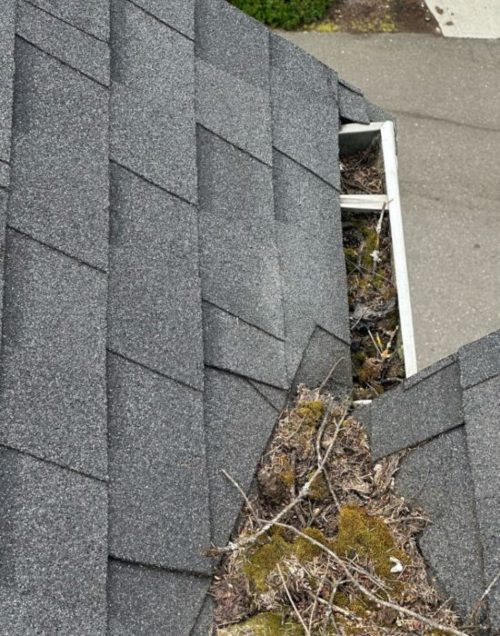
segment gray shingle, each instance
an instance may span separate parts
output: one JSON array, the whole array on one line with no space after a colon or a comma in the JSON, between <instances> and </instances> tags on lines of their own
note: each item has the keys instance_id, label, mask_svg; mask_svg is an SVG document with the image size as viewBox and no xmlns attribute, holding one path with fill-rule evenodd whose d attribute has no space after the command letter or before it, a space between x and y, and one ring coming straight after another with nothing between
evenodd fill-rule
<instances>
[{"instance_id":1,"label":"gray shingle","mask_svg":"<svg viewBox=\"0 0 500 636\"><path fill-rule=\"evenodd\" d=\"M112 172L109 311L108 316L108 340L110 348L164 374L199 388L203 386L203 347L201 317L201 297L198 258L197 212L195 208L127 171L112 164Z\"/></svg>"},{"instance_id":2,"label":"gray shingle","mask_svg":"<svg viewBox=\"0 0 500 636\"><path fill-rule=\"evenodd\" d=\"M250 384L264 397L273 405L275 409L279 412L283 409L286 403L288 395L287 391L282 390L257 381L249 380Z\"/></svg>"},{"instance_id":3,"label":"gray shingle","mask_svg":"<svg viewBox=\"0 0 500 636\"><path fill-rule=\"evenodd\" d=\"M266 163L272 164L271 106L269 93L198 59L196 63L196 109L197 121L207 128Z\"/></svg>"},{"instance_id":4,"label":"gray shingle","mask_svg":"<svg viewBox=\"0 0 500 636\"><path fill-rule=\"evenodd\" d=\"M464 404L465 427L468 451L475 490L476 508L482 540L486 584L490 583L500 570L500 405L500 375L465 391ZM496 585L489 598L491 621L493 626L500 627L500 586Z\"/></svg>"},{"instance_id":5,"label":"gray shingle","mask_svg":"<svg viewBox=\"0 0 500 636\"><path fill-rule=\"evenodd\" d=\"M301 360L303 351L315 327L319 325L346 342L350 342L345 264L342 241L341 214L338 193L330 186L301 166L278 152L274 152L274 175L275 205L277 224L277 241L280 255L285 313L285 331L287 335L287 354L289 374L292 378Z\"/></svg>"},{"instance_id":6,"label":"gray shingle","mask_svg":"<svg viewBox=\"0 0 500 636\"><path fill-rule=\"evenodd\" d=\"M88 636L106 636L107 509L107 488L105 484L12 450L0 447L0 531L2 547L2 561L0 568L3 590L10 591L8 595L0 595L0 623L3 627L2 633L11 636L25 636L29 634L80 634Z\"/></svg>"},{"instance_id":7,"label":"gray shingle","mask_svg":"<svg viewBox=\"0 0 500 636\"><path fill-rule=\"evenodd\" d=\"M371 122L395 121L393 116L378 106L374 104L365 98L366 107L369 118Z\"/></svg>"},{"instance_id":8,"label":"gray shingle","mask_svg":"<svg viewBox=\"0 0 500 636\"><path fill-rule=\"evenodd\" d=\"M9 229L7 236L7 251L5 275L5 301L3 323L3 356L1 368L1 400L3 413L0 422L0 442L98 477L105 477L107 472L106 395L105 373L106 313L106 276Z\"/></svg>"},{"instance_id":9,"label":"gray shingle","mask_svg":"<svg viewBox=\"0 0 500 636\"><path fill-rule=\"evenodd\" d=\"M196 54L206 62L244 81L267 91L270 84L270 72L269 31L264 26L233 7L224 0L198 0L196 4Z\"/></svg>"},{"instance_id":10,"label":"gray shingle","mask_svg":"<svg viewBox=\"0 0 500 636\"><path fill-rule=\"evenodd\" d=\"M443 368L441 364L437 363L438 371L430 375L430 370L426 370L427 378L417 384L413 379L407 389L404 385L378 398L371 406L371 441L373 458L376 459L417 444L457 426L463 423L462 400L458 364L454 362Z\"/></svg>"},{"instance_id":11,"label":"gray shingle","mask_svg":"<svg viewBox=\"0 0 500 636\"><path fill-rule=\"evenodd\" d=\"M9 221L12 226L75 257L103 269L107 268L108 206L108 90L23 41L18 41L16 52L16 83L11 182L12 191Z\"/></svg>"},{"instance_id":12,"label":"gray shingle","mask_svg":"<svg viewBox=\"0 0 500 636\"><path fill-rule=\"evenodd\" d=\"M340 117L344 120L366 124L370 123L370 118L367 109L366 102L362 94L353 90L347 85L343 81L339 81L339 87L338 96Z\"/></svg>"},{"instance_id":13,"label":"gray shingle","mask_svg":"<svg viewBox=\"0 0 500 636\"><path fill-rule=\"evenodd\" d=\"M195 0L182 0L180 3L179 0L134 0L135 4L139 5L162 21L181 32L188 37L194 39L194 12Z\"/></svg>"},{"instance_id":14,"label":"gray shingle","mask_svg":"<svg viewBox=\"0 0 500 636\"><path fill-rule=\"evenodd\" d=\"M215 603L211 596L207 595L205 599L201 610L190 636L212 636L214 632L214 615L213 617Z\"/></svg>"},{"instance_id":15,"label":"gray shingle","mask_svg":"<svg viewBox=\"0 0 500 636\"><path fill-rule=\"evenodd\" d=\"M278 337L283 338L283 319L280 271L275 239L272 169L201 128L198 131L201 267L203 298L256 326Z\"/></svg>"},{"instance_id":16,"label":"gray shingle","mask_svg":"<svg viewBox=\"0 0 500 636\"><path fill-rule=\"evenodd\" d=\"M207 451L210 491L210 502L212 525L212 541L219 546L225 545L236 521L243 502L241 496L220 471L224 470L239 483L244 490L248 491L258 463L276 422L277 414L274 408L244 379L219 371L207 369L205 385L205 425L207 436Z\"/></svg>"},{"instance_id":17,"label":"gray shingle","mask_svg":"<svg viewBox=\"0 0 500 636\"><path fill-rule=\"evenodd\" d=\"M338 131L337 82L335 74L318 61L279 36L271 34L273 132L275 147L314 172L336 188L340 188L340 175L338 161Z\"/></svg>"},{"instance_id":18,"label":"gray shingle","mask_svg":"<svg viewBox=\"0 0 500 636\"><path fill-rule=\"evenodd\" d=\"M109 566L109 636L154 636L158 635L173 636L189 636L194 625L210 583L210 579L126 564L111 560Z\"/></svg>"},{"instance_id":19,"label":"gray shingle","mask_svg":"<svg viewBox=\"0 0 500 636\"><path fill-rule=\"evenodd\" d=\"M404 380L404 389L407 390L417 385L426 380L440 371L448 367L457 362L457 358L456 354L453 354L444 358L421 370L417 373Z\"/></svg>"},{"instance_id":20,"label":"gray shingle","mask_svg":"<svg viewBox=\"0 0 500 636\"><path fill-rule=\"evenodd\" d=\"M109 85L109 48L107 44L81 31L22 0L19 5L17 17L17 34L70 66L83 72L102 84Z\"/></svg>"},{"instance_id":21,"label":"gray shingle","mask_svg":"<svg viewBox=\"0 0 500 636\"><path fill-rule=\"evenodd\" d=\"M0 188L0 298L3 299L4 277L5 242L6 238L6 223L7 215L8 193ZM0 304L0 338L2 333L3 305L3 301Z\"/></svg>"},{"instance_id":22,"label":"gray shingle","mask_svg":"<svg viewBox=\"0 0 500 636\"><path fill-rule=\"evenodd\" d=\"M12 108L13 90L14 60L15 18L17 0L3 0L0 15L0 160L9 161L10 157L11 142Z\"/></svg>"},{"instance_id":23,"label":"gray shingle","mask_svg":"<svg viewBox=\"0 0 500 636\"><path fill-rule=\"evenodd\" d=\"M500 374L500 330L481 339L466 345L459 350L459 355L462 387L467 388Z\"/></svg>"},{"instance_id":24,"label":"gray shingle","mask_svg":"<svg viewBox=\"0 0 500 636\"><path fill-rule=\"evenodd\" d=\"M205 364L229 371L278 387L288 388L285 360L285 343L230 314L208 303L203 303L203 324L205 355Z\"/></svg>"},{"instance_id":25,"label":"gray shingle","mask_svg":"<svg viewBox=\"0 0 500 636\"><path fill-rule=\"evenodd\" d=\"M310 387L318 387L326 380L335 364L335 369L325 387L326 389L335 393L339 392L343 393L352 386L352 378L350 346L333 335L318 327L315 328L305 349L302 353L302 357L294 378L294 387L302 383Z\"/></svg>"},{"instance_id":26,"label":"gray shingle","mask_svg":"<svg viewBox=\"0 0 500 636\"><path fill-rule=\"evenodd\" d=\"M98 38L106 40L109 38L109 0L30 0L36 5L49 13Z\"/></svg>"},{"instance_id":27,"label":"gray shingle","mask_svg":"<svg viewBox=\"0 0 500 636\"><path fill-rule=\"evenodd\" d=\"M424 531L419 542L423 555L445 592L445 598L452 596L462 617L474 606L484 590L480 545L476 518L474 512L474 495L463 428L459 428L435 439L413 451L403 464L396 479L396 489L407 499L423 508L432 523Z\"/></svg>"},{"instance_id":28,"label":"gray shingle","mask_svg":"<svg viewBox=\"0 0 500 636\"><path fill-rule=\"evenodd\" d=\"M112 44L111 158L169 191L195 203L197 194L196 175L196 163L194 59L194 43L125 0L112 0L113 23Z\"/></svg>"},{"instance_id":29,"label":"gray shingle","mask_svg":"<svg viewBox=\"0 0 500 636\"><path fill-rule=\"evenodd\" d=\"M0 160L0 188L8 188L10 181L10 167L9 163Z\"/></svg>"},{"instance_id":30,"label":"gray shingle","mask_svg":"<svg viewBox=\"0 0 500 636\"><path fill-rule=\"evenodd\" d=\"M202 394L110 354L108 375L110 416L109 431L110 492L110 554L121 559L171 568L202 572L210 572L210 562L201 554L210 545L210 533L203 419L203 399Z\"/></svg>"}]
</instances>

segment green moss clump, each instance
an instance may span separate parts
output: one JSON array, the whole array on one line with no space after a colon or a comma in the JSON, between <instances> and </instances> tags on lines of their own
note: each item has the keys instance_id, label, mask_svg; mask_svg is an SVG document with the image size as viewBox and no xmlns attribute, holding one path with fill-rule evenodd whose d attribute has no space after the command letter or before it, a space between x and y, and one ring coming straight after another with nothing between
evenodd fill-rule
<instances>
[{"instance_id":1,"label":"green moss clump","mask_svg":"<svg viewBox=\"0 0 500 636\"><path fill-rule=\"evenodd\" d=\"M310 486L308 498L314 501L321 501L330 497L330 492L324 475L320 473L314 480ZM312 477L313 473L310 473L307 477L308 481Z\"/></svg>"},{"instance_id":2,"label":"green moss clump","mask_svg":"<svg viewBox=\"0 0 500 636\"><path fill-rule=\"evenodd\" d=\"M244 566L243 570L252 588L258 593L263 593L267 591L268 587L267 578L272 572L276 570L279 563L286 557L290 555L293 549L292 545L284 539L280 532L274 531L269 540L253 549Z\"/></svg>"},{"instance_id":3,"label":"green moss clump","mask_svg":"<svg viewBox=\"0 0 500 636\"><path fill-rule=\"evenodd\" d=\"M303 636L303 629L298 623L290 619L284 619L279 613L271 612L263 612L252 617L242 623L230 627L220 631L220 636Z\"/></svg>"},{"instance_id":4,"label":"green moss clump","mask_svg":"<svg viewBox=\"0 0 500 636\"><path fill-rule=\"evenodd\" d=\"M315 425L324 414L325 407L324 403L320 400L312 400L308 401L300 401L297 407L296 412L299 417L303 419L304 423L311 426Z\"/></svg>"},{"instance_id":5,"label":"green moss clump","mask_svg":"<svg viewBox=\"0 0 500 636\"><path fill-rule=\"evenodd\" d=\"M331 4L331 0L230 0L232 4L240 9L252 17L274 28L294 29L300 26L313 23L322 20Z\"/></svg>"},{"instance_id":6,"label":"green moss clump","mask_svg":"<svg viewBox=\"0 0 500 636\"><path fill-rule=\"evenodd\" d=\"M368 270L371 270L373 263L372 253L378 248L379 236L377 233L376 228L370 225L362 225L361 230L364 240L364 244L361 263L364 268Z\"/></svg>"},{"instance_id":7,"label":"green moss clump","mask_svg":"<svg viewBox=\"0 0 500 636\"><path fill-rule=\"evenodd\" d=\"M319 556L325 552L318 546L310 542L304 537L298 536L294 543L294 552L298 559L302 563L306 563ZM327 547L331 548L332 546L331 541L325 536L323 532L315 528L307 528L302 533Z\"/></svg>"},{"instance_id":8,"label":"green moss clump","mask_svg":"<svg viewBox=\"0 0 500 636\"><path fill-rule=\"evenodd\" d=\"M339 531L334 543L335 549L339 555L350 557L359 556L372 564L378 576L388 581L395 581L397 577L390 572L394 564L390 561L390 557L396 558L402 562L407 562L407 557L403 551L398 549L393 536L389 528L382 518L369 515L364 508L355 506L343 506L339 514Z\"/></svg>"}]
</instances>

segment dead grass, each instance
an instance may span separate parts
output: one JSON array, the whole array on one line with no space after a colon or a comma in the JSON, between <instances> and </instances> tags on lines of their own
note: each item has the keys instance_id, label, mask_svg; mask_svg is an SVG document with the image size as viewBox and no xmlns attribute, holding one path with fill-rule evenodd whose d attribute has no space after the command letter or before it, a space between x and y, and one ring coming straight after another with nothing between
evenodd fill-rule
<instances>
[{"instance_id":1,"label":"dead grass","mask_svg":"<svg viewBox=\"0 0 500 636\"><path fill-rule=\"evenodd\" d=\"M394 491L394 479L401 457L393 455L372 467L368 440L362 424L351 414L351 404L301 387L292 410L283 413L269 448L262 460L257 473L258 489L244 510L239 530L216 576L212 591L216 604L215 616L218 636L307 635L316 636L356 634L370 636L386 635L458 633L458 619L429 583L424 562L415 539L427 523L422 511L410 508ZM437 623L448 629L440 631L429 626ZM421 615L427 622L414 618L410 613ZM408 613L394 609L394 604Z\"/></svg>"}]
</instances>

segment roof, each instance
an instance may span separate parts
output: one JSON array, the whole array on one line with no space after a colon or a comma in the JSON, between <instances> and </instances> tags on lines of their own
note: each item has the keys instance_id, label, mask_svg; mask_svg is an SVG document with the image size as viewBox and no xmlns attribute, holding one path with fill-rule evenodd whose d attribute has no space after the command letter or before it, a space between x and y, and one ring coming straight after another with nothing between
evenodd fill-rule
<instances>
[{"instance_id":1,"label":"roof","mask_svg":"<svg viewBox=\"0 0 500 636\"><path fill-rule=\"evenodd\" d=\"M396 487L406 499L422 507L431 521L420 540L420 546L426 560L447 598L452 598L464 618L473 610L478 600L500 570L500 397L500 330L460 349L458 353L434 365L405 381L402 386L374 401L368 409L363 411L363 419L369 428L374 461L395 452L410 449L396 480ZM500 624L500 590L498 584L489 594L489 619L494 630Z\"/></svg>"},{"instance_id":2,"label":"roof","mask_svg":"<svg viewBox=\"0 0 500 636\"><path fill-rule=\"evenodd\" d=\"M220 0L4 0L0 20L0 228L3 292L0 373L0 443L2 567L7 585L0 588L0 631L13 636L40 633L97 634L198 634L210 616L210 600L204 601L214 565L201 552L210 545L225 543L238 515L242 499L220 474L224 467L246 490L289 390L299 382L320 384L335 361L342 359L332 379L336 387L350 387L349 329L339 203L338 127L341 120L366 121L385 116L325 66Z\"/></svg>"}]
</instances>

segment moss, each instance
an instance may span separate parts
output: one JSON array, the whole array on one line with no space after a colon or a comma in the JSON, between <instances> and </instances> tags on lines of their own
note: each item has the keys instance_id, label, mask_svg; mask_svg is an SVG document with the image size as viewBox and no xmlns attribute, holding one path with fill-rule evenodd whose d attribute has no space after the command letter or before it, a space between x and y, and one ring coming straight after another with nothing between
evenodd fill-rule
<instances>
[{"instance_id":1,"label":"moss","mask_svg":"<svg viewBox=\"0 0 500 636\"><path fill-rule=\"evenodd\" d=\"M305 537L298 536L294 543L294 552L298 559L302 563L306 563L323 553L322 549L309 541ZM308 528L303 531L304 534L331 549L332 545L331 540L327 538L321 530L314 528Z\"/></svg>"},{"instance_id":2,"label":"moss","mask_svg":"<svg viewBox=\"0 0 500 636\"><path fill-rule=\"evenodd\" d=\"M372 564L378 576L388 581L396 581L398 576L391 573L392 563L389 557L393 557L403 562L407 562L407 557L404 552L397 547L395 540L388 526L381 517L370 516L365 509L355 506L343 506L339 514L339 531L334 543L335 550L341 555L351 558L357 555Z\"/></svg>"},{"instance_id":3,"label":"moss","mask_svg":"<svg viewBox=\"0 0 500 636\"><path fill-rule=\"evenodd\" d=\"M281 614L274 612L263 612L252 617L244 622L219 631L220 636L303 636L303 629L298 623L290 619L284 619Z\"/></svg>"},{"instance_id":4,"label":"moss","mask_svg":"<svg viewBox=\"0 0 500 636\"><path fill-rule=\"evenodd\" d=\"M292 487L295 482L295 473L292 465L287 455L283 453L276 458L274 468L277 479L284 485L288 488Z\"/></svg>"},{"instance_id":5,"label":"moss","mask_svg":"<svg viewBox=\"0 0 500 636\"><path fill-rule=\"evenodd\" d=\"M340 31L340 26L335 23L331 21L327 21L329 22L324 22L314 25L311 30L322 33L334 33Z\"/></svg>"},{"instance_id":6,"label":"moss","mask_svg":"<svg viewBox=\"0 0 500 636\"><path fill-rule=\"evenodd\" d=\"M371 225L362 225L361 230L364 240L361 263L364 268L368 270L371 270L373 263L372 253L378 248L379 236L377 233L376 228Z\"/></svg>"},{"instance_id":7,"label":"moss","mask_svg":"<svg viewBox=\"0 0 500 636\"><path fill-rule=\"evenodd\" d=\"M253 549L248 557L243 569L245 574L248 579L251 586L256 593L264 593L268 588L267 578L271 573L277 569L277 565L287 556L291 554L293 547L290 543L285 540L280 532L274 532L269 539L264 543Z\"/></svg>"},{"instance_id":8,"label":"moss","mask_svg":"<svg viewBox=\"0 0 500 636\"><path fill-rule=\"evenodd\" d=\"M301 401L298 405L296 411L298 416L303 419L304 423L311 426L315 425L322 416L323 416L325 407L324 403L320 400L312 400L308 401Z\"/></svg>"},{"instance_id":9,"label":"moss","mask_svg":"<svg viewBox=\"0 0 500 636\"><path fill-rule=\"evenodd\" d=\"M391 14L387 13L382 19L378 18L371 20L353 20L350 25L352 31L360 33L373 33L377 32L390 33L397 31L397 26Z\"/></svg>"},{"instance_id":10,"label":"moss","mask_svg":"<svg viewBox=\"0 0 500 636\"><path fill-rule=\"evenodd\" d=\"M321 501L328 498L330 496L330 492L324 475L320 473L314 480L310 486L308 497L314 501ZM307 481L311 478L314 472L313 471L307 475Z\"/></svg>"}]
</instances>

